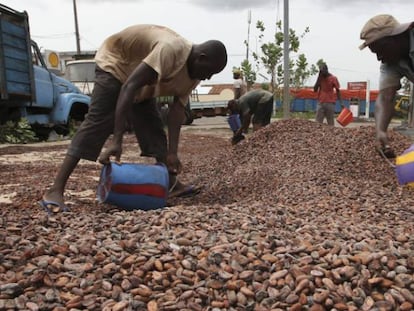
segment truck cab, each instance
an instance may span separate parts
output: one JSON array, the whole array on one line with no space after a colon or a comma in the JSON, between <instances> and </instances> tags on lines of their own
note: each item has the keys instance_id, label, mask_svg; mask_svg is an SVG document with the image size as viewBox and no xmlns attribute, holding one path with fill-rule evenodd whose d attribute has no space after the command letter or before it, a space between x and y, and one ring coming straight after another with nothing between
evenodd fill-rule
<instances>
[{"instance_id":1,"label":"truck cab","mask_svg":"<svg viewBox=\"0 0 414 311\"><path fill-rule=\"evenodd\" d=\"M408 118L408 116L410 108L410 95L398 94L395 99L395 107L394 105L395 116L398 117L406 119Z\"/></svg>"},{"instance_id":2,"label":"truck cab","mask_svg":"<svg viewBox=\"0 0 414 311\"><path fill-rule=\"evenodd\" d=\"M95 77L95 67L96 65L94 59L84 59L78 60L68 61L65 66L65 70L64 77L78 87L81 91L83 93L90 96L92 93L94 87Z\"/></svg>"},{"instance_id":3,"label":"truck cab","mask_svg":"<svg viewBox=\"0 0 414 311\"><path fill-rule=\"evenodd\" d=\"M37 44L30 37L28 17L27 12L18 12L0 3L0 124L10 121L17 121L22 118L26 119L38 135L43 139L53 128L60 134L68 134L71 120L82 121L89 108L90 97L84 94L72 83L49 70Z\"/></svg>"}]
</instances>

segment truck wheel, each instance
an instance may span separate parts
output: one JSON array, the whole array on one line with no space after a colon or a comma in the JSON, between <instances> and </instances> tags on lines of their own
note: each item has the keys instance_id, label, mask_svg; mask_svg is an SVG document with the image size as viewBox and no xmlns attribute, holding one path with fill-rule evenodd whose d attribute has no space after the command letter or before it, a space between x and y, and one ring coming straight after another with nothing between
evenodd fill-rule
<instances>
[{"instance_id":1,"label":"truck wheel","mask_svg":"<svg viewBox=\"0 0 414 311\"><path fill-rule=\"evenodd\" d=\"M193 123L194 119L191 113L189 114L186 113L184 122L182 123L185 125L191 125Z\"/></svg>"},{"instance_id":2,"label":"truck wheel","mask_svg":"<svg viewBox=\"0 0 414 311\"><path fill-rule=\"evenodd\" d=\"M70 118L67 124L63 124L55 125L53 129L55 130L57 134L64 136L67 136L72 134L77 131L77 130L82 122L83 121L80 121Z\"/></svg>"},{"instance_id":3,"label":"truck wheel","mask_svg":"<svg viewBox=\"0 0 414 311\"><path fill-rule=\"evenodd\" d=\"M54 126L54 128L53 128L58 135L66 136L68 135L70 131L69 127L71 127L67 124L61 124Z\"/></svg>"},{"instance_id":4,"label":"truck wheel","mask_svg":"<svg viewBox=\"0 0 414 311\"><path fill-rule=\"evenodd\" d=\"M188 103L187 106L185 108L185 118L182 124L185 125L190 125L192 124L194 119L192 109L191 111L190 107ZM167 126L168 114L169 109L167 105L163 105L165 106L160 107L160 111L161 119L164 125Z\"/></svg>"},{"instance_id":5,"label":"truck wheel","mask_svg":"<svg viewBox=\"0 0 414 311\"><path fill-rule=\"evenodd\" d=\"M185 107L185 119L183 123L185 125L191 125L193 123L194 119L193 113L191 109L190 103L189 101Z\"/></svg>"},{"instance_id":6,"label":"truck wheel","mask_svg":"<svg viewBox=\"0 0 414 311\"><path fill-rule=\"evenodd\" d=\"M35 132L36 137L40 140L38 141L47 141L52 130L52 128L46 127L32 127L34 132Z\"/></svg>"}]
</instances>

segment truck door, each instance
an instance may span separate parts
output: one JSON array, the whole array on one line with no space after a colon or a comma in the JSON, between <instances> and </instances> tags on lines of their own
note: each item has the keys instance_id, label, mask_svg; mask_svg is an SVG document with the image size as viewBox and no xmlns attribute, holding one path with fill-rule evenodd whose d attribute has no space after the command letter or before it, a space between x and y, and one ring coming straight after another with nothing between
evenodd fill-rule
<instances>
[{"instance_id":1,"label":"truck door","mask_svg":"<svg viewBox=\"0 0 414 311\"><path fill-rule=\"evenodd\" d=\"M32 50L34 70L34 76L36 95L36 99L32 106L32 107L47 108L52 108L54 104L54 98L53 75L47 70L42 58L39 50L36 45L32 45Z\"/></svg>"}]
</instances>

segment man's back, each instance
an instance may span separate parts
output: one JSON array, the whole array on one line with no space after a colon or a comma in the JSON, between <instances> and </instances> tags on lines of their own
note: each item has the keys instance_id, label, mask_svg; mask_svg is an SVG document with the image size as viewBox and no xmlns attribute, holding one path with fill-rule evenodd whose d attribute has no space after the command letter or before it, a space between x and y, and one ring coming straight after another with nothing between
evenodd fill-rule
<instances>
[{"instance_id":1,"label":"man's back","mask_svg":"<svg viewBox=\"0 0 414 311\"><path fill-rule=\"evenodd\" d=\"M259 104L267 102L273 95L271 92L261 89L257 89L248 92L241 97L239 99L240 107L242 111L249 111L253 114L256 110Z\"/></svg>"}]
</instances>

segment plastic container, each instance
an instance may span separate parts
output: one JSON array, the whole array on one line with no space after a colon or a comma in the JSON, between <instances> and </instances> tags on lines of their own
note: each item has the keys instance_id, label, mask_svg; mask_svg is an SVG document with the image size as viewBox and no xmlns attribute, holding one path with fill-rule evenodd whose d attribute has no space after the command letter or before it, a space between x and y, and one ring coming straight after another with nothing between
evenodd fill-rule
<instances>
[{"instance_id":1,"label":"plastic container","mask_svg":"<svg viewBox=\"0 0 414 311\"><path fill-rule=\"evenodd\" d=\"M337 118L337 122L342 126L344 127L346 126L353 121L353 115L351 111L348 108L344 107L341 111Z\"/></svg>"},{"instance_id":2,"label":"plastic container","mask_svg":"<svg viewBox=\"0 0 414 311\"><path fill-rule=\"evenodd\" d=\"M239 114L235 113L237 114L231 114L227 119L228 123L230 127L234 134L241 126L241 123Z\"/></svg>"},{"instance_id":3,"label":"plastic container","mask_svg":"<svg viewBox=\"0 0 414 311\"><path fill-rule=\"evenodd\" d=\"M150 210L165 207L168 195L169 183L169 178L168 171L165 165L161 164L150 165L146 164L122 163L123 164L111 163L102 167L97 193L98 202L111 204L125 210L133 210L137 209L144 210Z\"/></svg>"},{"instance_id":4,"label":"plastic container","mask_svg":"<svg viewBox=\"0 0 414 311\"><path fill-rule=\"evenodd\" d=\"M407 149L402 153L402 155L396 157L396 164L395 168L398 181L400 185L407 185L411 187L414 187L414 144Z\"/></svg>"}]
</instances>

